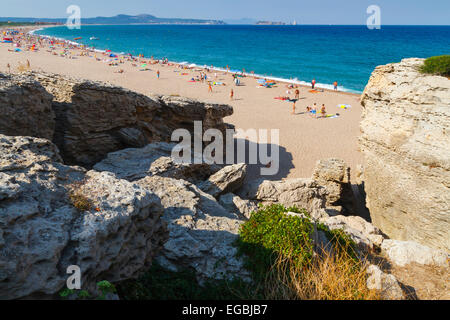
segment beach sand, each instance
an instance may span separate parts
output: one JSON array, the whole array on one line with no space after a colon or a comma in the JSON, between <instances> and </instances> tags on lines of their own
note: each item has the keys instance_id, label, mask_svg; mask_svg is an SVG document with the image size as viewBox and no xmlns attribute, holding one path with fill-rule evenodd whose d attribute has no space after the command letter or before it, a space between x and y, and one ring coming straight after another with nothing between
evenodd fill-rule
<instances>
[{"instance_id":1,"label":"beach sand","mask_svg":"<svg viewBox=\"0 0 450 320\"><path fill-rule=\"evenodd\" d=\"M356 165L363 164L363 157L358 148L359 125L362 108L357 94L329 91L310 93L310 87L300 87L300 100L296 102L297 113L292 115L292 103L274 99L275 97L288 95L286 84L280 83L274 88L261 88L255 78L247 77L241 79L241 86L235 87L231 74L218 73L218 79L214 78L214 71L207 74L210 79L226 83L226 86L213 86L213 93L209 93L207 83L193 83L187 82L193 77L198 76L199 72L188 70L189 75L181 76L176 66L159 65L148 65L149 71L139 71L139 67L133 67L130 61L116 67L112 67L91 57L77 57L73 59L52 55L43 48L36 52L24 51L19 53L7 51L14 48L9 44L0 43L0 72L8 73L7 63L11 64L11 72L18 72L19 63L24 64L29 60L32 70L54 73L97 81L103 81L144 94L178 95L207 102L228 104L234 107L234 114L224 120L239 129L280 129L280 171L278 175L264 178L271 179L310 177L317 161L321 159L338 158L345 160L352 170L352 176L354 177ZM306 107L315 103L320 107L324 103L328 114L340 113L340 118L315 119L306 113ZM345 110L338 108L337 104L350 104L352 108ZM230 89L234 90L234 100L230 101ZM161 75L158 81L156 74L158 69ZM123 68L124 74L114 73ZM291 90L290 98L293 98L295 90ZM82 51L70 50L75 55ZM105 58L100 54L96 55L100 58Z\"/></svg>"}]
</instances>

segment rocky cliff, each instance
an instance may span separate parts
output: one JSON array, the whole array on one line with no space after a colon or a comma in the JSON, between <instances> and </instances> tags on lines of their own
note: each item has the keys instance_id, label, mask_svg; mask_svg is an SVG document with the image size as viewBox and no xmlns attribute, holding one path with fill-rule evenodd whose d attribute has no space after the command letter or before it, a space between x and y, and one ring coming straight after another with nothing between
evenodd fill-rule
<instances>
[{"instance_id":1,"label":"rocky cliff","mask_svg":"<svg viewBox=\"0 0 450 320\"><path fill-rule=\"evenodd\" d=\"M141 147L153 142L169 142L174 129L188 129L193 136L194 121L202 121L204 131L213 128L223 131L227 128L222 119L232 114L234 109L227 105L213 105L183 98L167 96L147 96L103 83L65 77L58 75L32 72L21 76L3 76L0 80L0 104L5 106L7 112L3 112L0 122L0 133L11 135L27 135L50 139L57 145L65 162L69 164L91 166L104 158L109 153L126 148ZM53 95L53 100L47 92Z\"/></svg>"},{"instance_id":2,"label":"rocky cliff","mask_svg":"<svg viewBox=\"0 0 450 320\"><path fill-rule=\"evenodd\" d=\"M412 240L425 245L450 251L450 80L444 77L425 75L418 72L419 66L423 64L423 59L405 59L400 63L380 66L375 69L362 96L363 114L360 144L366 159L364 175L367 203L374 224L390 237L399 240Z\"/></svg>"},{"instance_id":3,"label":"rocky cliff","mask_svg":"<svg viewBox=\"0 0 450 320\"><path fill-rule=\"evenodd\" d=\"M117 179L113 174L105 172L87 171L80 167L71 167L63 164L57 148L48 140L28 137L11 137L0 135L0 299L8 299L28 297L39 298L49 298L64 287L68 276L66 271L69 266L76 265L81 269L81 284L84 289L95 290L96 282L106 279L112 282L116 282L138 276L150 266L153 257L161 247L166 238L165 226L160 219L163 210L160 199L155 194L126 181Z\"/></svg>"},{"instance_id":4,"label":"rocky cliff","mask_svg":"<svg viewBox=\"0 0 450 320\"><path fill-rule=\"evenodd\" d=\"M12 135L32 136L49 139L53 138L55 127L55 115L52 108L52 102L53 98L42 85L28 76L20 75L13 75L5 76L0 73L0 105L1 109L0 124L0 133L8 135Z\"/></svg>"}]
</instances>

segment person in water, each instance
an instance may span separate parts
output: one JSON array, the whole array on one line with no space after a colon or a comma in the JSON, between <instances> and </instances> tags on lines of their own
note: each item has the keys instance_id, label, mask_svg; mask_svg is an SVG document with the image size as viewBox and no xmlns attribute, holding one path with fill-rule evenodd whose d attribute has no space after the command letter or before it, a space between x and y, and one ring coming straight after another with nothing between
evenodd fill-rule
<instances>
[{"instance_id":1,"label":"person in water","mask_svg":"<svg viewBox=\"0 0 450 320\"><path fill-rule=\"evenodd\" d=\"M338 89L338 83L336 80L334 83L334 90L337 91Z\"/></svg>"}]
</instances>

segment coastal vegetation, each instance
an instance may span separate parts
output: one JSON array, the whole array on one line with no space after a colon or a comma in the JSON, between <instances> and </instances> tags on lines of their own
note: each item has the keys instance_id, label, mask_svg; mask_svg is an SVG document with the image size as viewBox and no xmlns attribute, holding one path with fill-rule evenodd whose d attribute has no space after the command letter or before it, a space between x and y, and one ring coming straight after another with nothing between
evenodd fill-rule
<instances>
[{"instance_id":1,"label":"coastal vegetation","mask_svg":"<svg viewBox=\"0 0 450 320\"><path fill-rule=\"evenodd\" d=\"M423 73L443 76L450 77L450 55L440 55L442 56L437 56L431 57L425 60L423 66L419 69Z\"/></svg>"},{"instance_id":2,"label":"coastal vegetation","mask_svg":"<svg viewBox=\"0 0 450 320\"><path fill-rule=\"evenodd\" d=\"M69 186L69 191L68 193L69 199L72 205L81 212L85 211L89 211L92 209L93 205L90 199L87 198L84 194L82 190L82 187L85 183L85 181L82 181L74 183L73 184Z\"/></svg>"},{"instance_id":3,"label":"coastal vegetation","mask_svg":"<svg viewBox=\"0 0 450 320\"><path fill-rule=\"evenodd\" d=\"M138 280L126 281L118 286L119 296L123 299L139 300L154 299L158 300L175 299L181 300L192 299L198 300L209 299L217 300L224 299L262 299L275 300L284 299L317 300L346 300L379 299L379 293L366 287L367 277L365 266L356 256L354 242L340 230L332 231L323 225L315 226L306 211L295 208L286 208L281 205L272 205L259 208L241 228L239 237L235 244L238 250L238 255L244 259L246 269L250 270L252 282L246 282L242 279L224 280L208 280L200 285L193 270L184 270L177 272L166 270L154 262L150 270ZM313 241L314 233L322 230L330 241L331 246L327 248L316 248Z\"/></svg>"},{"instance_id":4,"label":"coastal vegetation","mask_svg":"<svg viewBox=\"0 0 450 320\"><path fill-rule=\"evenodd\" d=\"M26 26L33 26L37 24L34 22L16 22L4 21L0 21L0 27L5 27L5 26L9 27Z\"/></svg>"}]
</instances>

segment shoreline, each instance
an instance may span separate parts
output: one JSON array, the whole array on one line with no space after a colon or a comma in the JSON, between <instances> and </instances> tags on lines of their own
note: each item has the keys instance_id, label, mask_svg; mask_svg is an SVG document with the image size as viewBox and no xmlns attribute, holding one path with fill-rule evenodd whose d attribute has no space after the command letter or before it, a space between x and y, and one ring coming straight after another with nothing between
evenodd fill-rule
<instances>
[{"instance_id":1,"label":"shoreline","mask_svg":"<svg viewBox=\"0 0 450 320\"><path fill-rule=\"evenodd\" d=\"M0 44L0 59L5 62L0 67L0 72L7 73L6 64L10 62L12 73L20 65L29 60L33 71L42 71L77 78L105 82L147 95L154 94L180 96L209 103L230 104L233 108L235 113L224 121L244 130L253 129L280 129L280 173L276 176L267 178L275 180L310 177L317 161L329 158L341 158L352 168L352 177L356 177L355 173L357 166L365 162L358 148L359 124L361 116L360 95L352 93L324 89L314 93L309 92L311 86L299 85L300 97L296 104L296 113L292 115L292 103L276 100L277 96L288 96L292 97L295 89L286 88L289 82L277 81L277 86L269 89L259 86L255 77L249 76L241 78L242 86L235 86L230 72L212 70L208 72L199 65L187 70L179 64L173 63L162 64L145 58L141 59L135 57L136 61L120 61L108 57L106 53L92 52L69 46L64 39L65 45L55 45L56 49L50 49L45 44L36 51L23 50L19 53L9 51L10 45ZM306 114L305 108L315 102L319 106L324 103L329 113L341 113L337 119L316 119ZM192 82L188 79L197 78L200 72L206 73L209 79L224 85L213 85L213 93L208 93L208 85L199 81ZM30 32L47 26L23 27L21 32ZM352 105L351 109L343 110L335 107L341 104ZM234 99L230 100L230 88L236 93ZM141 62L149 64L144 70L140 70ZM156 71L161 71L161 79L156 78Z\"/></svg>"},{"instance_id":2,"label":"shoreline","mask_svg":"<svg viewBox=\"0 0 450 320\"><path fill-rule=\"evenodd\" d=\"M306 88L312 85L306 81L297 79L290 79L273 76L266 76L261 74L243 73L239 70L232 70L228 71L223 68L215 66L210 67L206 65L200 65L194 62L185 61L173 61L169 60L168 62L173 64L177 64L179 65L185 63L188 65L195 65L194 68L200 68L204 70L208 69L220 72L226 72L230 74L242 74L248 77L252 77L256 79L264 79L276 81L280 83L297 85ZM60 26L48 25L50 26L43 26L38 29L30 31L27 33L35 36L51 38L56 39L63 41L67 41L75 45L82 46L89 48L88 46L70 39L61 38L47 35L41 35L35 34L35 32L50 28L64 27L64 25ZM320 83L316 83L316 88L320 88L322 90L326 90L334 92L332 84ZM340 92L354 95L361 96L362 92L358 92L355 90L343 87L342 86L343 90L337 90ZM95 49L95 51L105 53L107 49ZM106 26L101 24L90 24L84 26ZM123 55L122 53L110 51L117 55Z\"/></svg>"}]
</instances>

